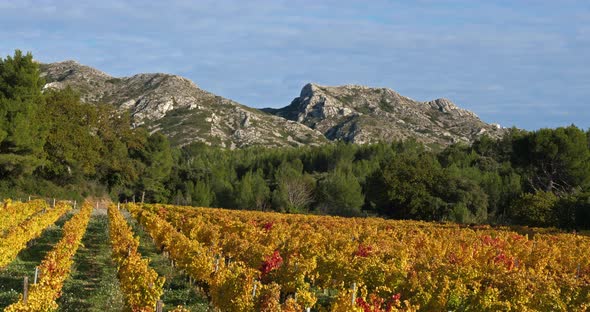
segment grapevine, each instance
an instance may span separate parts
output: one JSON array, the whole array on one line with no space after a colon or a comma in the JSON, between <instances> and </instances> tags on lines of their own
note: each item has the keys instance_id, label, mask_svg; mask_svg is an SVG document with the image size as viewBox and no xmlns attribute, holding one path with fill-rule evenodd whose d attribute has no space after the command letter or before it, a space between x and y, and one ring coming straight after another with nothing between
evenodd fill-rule
<instances>
[{"instance_id":1,"label":"grapevine","mask_svg":"<svg viewBox=\"0 0 590 312\"><path fill-rule=\"evenodd\" d=\"M27 243L33 239L38 238L47 227L54 223L64 214L71 209L70 205L64 202L58 202L54 208L50 208L45 202L34 201L27 204L36 205L42 205L44 212L42 212L12 228L9 231L4 237L0 238L0 268L4 267L14 260L20 251L26 247Z\"/></svg>"},{"instance_id":2,"label":"grapevine","mask_svg":"<svg viewBox=\"0 0 590 312\"><path fill-rule=\"evenodd\" d=\"M135 205L128 205L127 207L133 216L137 218L150 234L157 246L167 252L178 268L182 269L196 281L208 286L212 303L220 310L230 312L253 311L254 305L253 290L255 279L260 276L258 270L249 268L238 262L227 265L215 257L212 252L202 246L199 242L189 239L184 235L175 230L172 225L150 212L141 210Z\"/></svg>"},{"instance_id":3,"label":"grapevine","mask_svg":"<svg viewBox=\"0 0 590 312\"><path fill-rule=\"evenodd\" d=\"M0 235L28 219L29 218L43 210L46 206L45 201L41 200L37 200L24 203L20 202L15 202L10 200L6 200L0 204Z\"/></svg>"},{"instance_id":4,"label":"grapevine","mask_svg":"<svg viewBox=\"0 0 590 312\"><path fill-rule=\"evenodd\" d=\"M130 310L136 312L149 312L154 311L157 302L163 292L163 285L165 281L164 277L159 277L155 271L149 267L149 260L142 258L141 254L137 251L139 244L139 240L134 236L132 231L121 213L115 205L108 206L110 237L113 253L113 258L118 266L118 275L121 289L125 297Z\"/></svg>"},{"instance_id":5,"label":"grapevine","mask_svg":"<svg viewBox=\"0 0 590 312\"><path fill-rule=\"evenodd\" d=\"M492 228L488 226L464 227L454 224L437 224L414 221L394 221L375 218L345 218L271 213L162 205L142 205L138 210L155 215L166 221L191 241L197 242L210 251L247 268L258 271L256 276L265 287L274 284L278 285L280 298L292 298L305 307L313 305L318 294L323 289L341 293L332 299L332 308L351 311L369 308L394 311L425 311L458 310L477 307L480 311L515 310L531 310L586 311L590 306L590 240L587 236L530 229ZM358 284L358 290L350 291L353 284ZM250 283L246 274L243 283ZM274 297L265 292L267 298Z\"/></svg>"},{"instance_id":6,"label":"grapevine","mask_svg":"<svg viewBox=\"0 0 590 312\"><path fill-rule=\"evenodd\" d=\"M73 261L73 257L76 253L86 230L93 208L89 202L85 202L83 206L78 213L69 220L63 227L63 235L61 239L46 256L39 266L39 270L41 278L38 283L31 286L28 297L27 302L24 302L22 295L17 303L13 304L5 309L6 312L29 311L55 311L58 307L56 301L61 295L61 291L64 281L69 275Z\"/></svg>"}]
</instances>

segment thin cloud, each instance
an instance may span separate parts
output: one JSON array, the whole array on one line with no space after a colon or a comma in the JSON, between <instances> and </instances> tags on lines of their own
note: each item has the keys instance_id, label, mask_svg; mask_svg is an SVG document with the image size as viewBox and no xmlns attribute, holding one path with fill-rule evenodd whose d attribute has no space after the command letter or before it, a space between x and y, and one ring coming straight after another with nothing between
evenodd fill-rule
<instances>
[{"instance_id":1,"label":"thin cloud","mask_svg":"<svg viewBox=\"0 0 590 312\"><path fill-rule=\"evenodd\" d=\"M350 0L332 1L287 1L269 0L235 1L221 0L149 2L143 1L16 1L0 2L0 52L5 56L17 48L31 50L40 61L74 59L117 76L130 75L141 72L167 72L185 75L203 88L246 104L262 107L287 105L299 92L304 83L311 82L334 85L351 83L390 87L403 94L419 100L447 97L478 114L487 121L533 128L561 122L550 110L572 111L589 96L590 71L585 64L590 51L588 23L590 15L590 6L584 1L549 1L521 2L489 1L432 1L396 2L377 0L365 3ZM569 116L573 122L581 123L590 119L590 114L583 111ZM513 114L515 105L530 113Z\"/></svg>"}]
</instances>

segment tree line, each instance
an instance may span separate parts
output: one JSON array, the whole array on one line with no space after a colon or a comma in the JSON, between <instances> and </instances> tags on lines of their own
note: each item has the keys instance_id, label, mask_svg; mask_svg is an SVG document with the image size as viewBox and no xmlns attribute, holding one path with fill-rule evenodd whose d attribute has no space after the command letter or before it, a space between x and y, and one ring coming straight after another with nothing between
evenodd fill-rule
<instances>
[{"instance_id":1,"label":"tree line","mask_svg":"<svg viewBox=\"0 0 590 312\"><path fill-rule=\"evenodd\" d=\"M566 228L590 228L590 131L585 132L573 125L565 128L545 129L533 132L513 129L499 141L484 137L470 145L453 145L439 151L433 151L414 141L360 145L338 143L316 147L265 149L222 150L198 144L183 147L173 158L170 177L156 201L166 201L177 204L302 213L317 213L347 216L377 215L390 218L469 223L517 224L537 226L556 226Z\"/></svg>"},{"instance_id":2,"label":"tree line","mask_svg":"<svg viewBox=\"0 0 590 312\"><path fill-rule=\"evenodd\" d=\"M92 105L81 102L78 94L72 90L43 90L44 82L31 54L16 53L0 61L0 194L8 198L33 194L70 197L107 194L122 201L144 198L145 201L200 206L353 216L375 215L389 218L470 223L514 224L570 228L590 228L590 132L573 126L529 132L513 128L501 139L494 140L484 136L470 145L458 144L436 150L414 141L360 145L337 143L316 147L222 149L197 143L179 148L172 147L165 136L157 132L150 135L147 129L133 127L130 115L106 104Z\"/></svg>"}]
</instances>

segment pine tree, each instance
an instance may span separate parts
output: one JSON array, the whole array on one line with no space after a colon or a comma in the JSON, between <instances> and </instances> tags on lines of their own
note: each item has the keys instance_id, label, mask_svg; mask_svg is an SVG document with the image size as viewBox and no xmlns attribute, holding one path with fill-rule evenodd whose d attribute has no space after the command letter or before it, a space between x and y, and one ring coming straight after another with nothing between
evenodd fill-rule
<instances>
[{"instance_id":1,"label":"pine tree","mask_svg":"<svg viewBox=\"0 0 590 312\"><path fill-rule=\"evenodd\" d=\"M561 196L590 187L590 154L587 135L581 130L574 126L554 129L543 129L529 134L515 141L516 151L514 156L517 165L521 166L525 171L530 187L536 192L541 191L552 192Z\"/></svg>"},{"instance_id":2,"label":"pine tree","mask_svg":"<svg viewBox=\"0 0 590 312\"><path fill-rule=\"evenodd\" d=\"M24 54L17 49L13 57L8 56L4 59L0 59L0 177L10 177L14 179L30 174L43 163L44 157L43 147L46 136L46 128L40 117L44 105L42 93L44 82L40 76L39 65L34 61L31 53Z\"/></svg>"},{"instance_id":3,"label":"pine tree","mask_svg":"<svg viewBox=\"0 0 590 312\"><path fill-rule=\"evenodd\" d=\"M364 196L360 185L356 177L349 172L337 169L329 172L325 178L319 182L318 190L319 196L319 209L330 214L345 216L356 216L361 214L360 209L364 202Z\"/></svg>"},{"instance_id":4,"label":"pine tree","mask_svg":"<svg viewBox=\"0 0 590 312\"><path fill-rule=\"evenodd\" d=\"M143 160L145 167L141 176L141 189L146 192L147 197L150 201L159 202L165 202L169 193L164 184L170 175L173 163L173 159L171 149L169 142L165 136L158 132L156 132L149 137L146 145L143 151Z\"/></svg>"},{"instance_id":5,"label":"pine tree","mask_svg":"<svg viewBox=\"0 0 590 312\"><path fill-rule=\"evenodd\" d=\"M204 181L197 181L194 186L191 196L192 201L192 205L202 207L210 207L215 200L215 195L212 190L208 182Z\"/></svg>"},{"instance_id":6,"label":"pine tree","mask_svg":"<svg viewBox=\"0 0 590 312\"><path fill-rule=\"evenodd\" d=\"M264 210L268 205L270 195L270 191L262 175L261 171L255 171L257 172L248 171L242 178L236 187L236 203L239 208L243 209Z\"/></svg>"}]
</instances>

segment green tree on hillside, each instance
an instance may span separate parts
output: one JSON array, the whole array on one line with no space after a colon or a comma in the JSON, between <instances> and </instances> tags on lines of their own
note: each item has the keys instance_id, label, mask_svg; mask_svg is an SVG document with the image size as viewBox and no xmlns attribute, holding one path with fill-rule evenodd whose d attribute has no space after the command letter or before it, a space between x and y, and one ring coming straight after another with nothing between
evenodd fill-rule
<instances>
[{"instance_id":1,"label":"green tree on hillside","mask_svg":"<svg viewBox=\"0 0 590 312\"><path fill-rule=\"evenodd\" d=\"M171 195L165 187L165 183L168 179L172 170L173 162L172 152L169 142L165 136L158 132L156 132L149 137L145 146L141 153L141 158L142 162L145 166L141 172L140 177L140 191L145 192L146 200L154 202L166 202L166 198Z\"/></svg>"},{"instance_id":2,"label":"green tree on hillside","mask_svg":"<svg viewBox=\"0 0 590 312\"><path fill-rule=\"evenodd\" d=\"M237 207L241 209L260 210L264 210L268 207L270 195L270 190L265 181L261 171L248 171L242 178L237 185L235 190Z\"/></svg>"},{"instance_id":3,"label":"green tree on hillside","mask_svg":"<svg viewBox=\"0 0 590 312\"><path fill-rule=\"evenodd\" d=\"M191 193L190 191L192 205L202 207L209 207L214 203L215 199L215 194L212 190L210 185L208 181L202 180L198 180L193 185L192 181L188 184L193 187L191 187Z\"/></svg>"},{"instance_id":4,"label":"green tree on hillside","mask_svg":"<svg viewBox=\"0 0 590 312\"><path fill-rule=\"evenodd\" d=\"M40 77L39 66L34 60L31 53L24 54L20 51L16 50L13 57L8 56L4 59L0 59L0 176L5 177L9 176L14 179L30 174L43 163L44 159L43 147L46 136L46 128L40 117L44 104L43 97L41 92L45 81Z\"/></svg>"},{"instance_id":5,"label":"green tree on hillside","mask_svg":"<svg viewBox=\"0 0 590 312\"><path fill-rule=\"evenodd\" d=\"M45 116L50 120L47 140L45 146L48 162L44 169L46 177L50 179L55 179L63 183L78 182L85 177L93 177L96 173L96 167L101 160L101 151L103 143L100 137L90 130L96 126L97 118L95 107L89 104L81 103L79 95L69 88L64 90L50 90L45 93L46 103Z\"/></svg>"},{"instance_id":6,"label":"green tree on hillside","mask_svg":"<svg viewBox=\"0 0 590 312\"><path fill-rule=\"evenodd\" d=\"M555 210L555 206L558 201L558 197L554 193L546 191L541 191L534 193L526 193L521 195L521 197L514 201L510 209L510 215L515 223L534 226L548 226L555 225L557 220Z\"/></svg>"},{"instance_id":7,"label":"green tree on hillside","mask_svg":"<svg viewBox=\"0 0 590 312\"><path fill-rule=\"evenodd\" d=\"M443 173L439 163L432 155L423 153L418 155L404 154L397 157L382 170L382 175L377 183L381 183L385 186L386 206L381 207L382 211L388 215L400 218L414 218L432 220L441 220L446 214L448 208L438 194L438 188L443 187Z\"/></svg>"},{"instance_id":8,"label":"green tree on hillside","mask_svg":"<svg viewBox=\"0 0 590 312\"><path fill-rule=\"evenodd\" d=\"M93 135L98 137L102 143L100 146L100 160L96 167L96 178L101 184L105 185L112 194L125 194L125 196L130 196L132 192L131 188L136 187L138 183L141 183L140 176L145 167L150 165L151 159L149 156L150 148L147 148L149 135L146 129L140 128L132 128L132 123L128 112L120 112L113 106L105 104L99 104L94 107L97 116L95 125L90 125L88 130Z\"/></svg>"},{"instance_id":9,"label":"green tree on hillside","mask_svg":"<svg viewBox=\"0 0 590 312\"><path fill-rule=\"evenodd\" d=\"M318 207L320 211L333 215L350 216L357 216L361 214L361 208L364 202L364 197L361 186L355 176L351 173L341 169L337 168L329 172L318 184Z\"/></svg>"},{"instance_id":10,"label":"green tree on hillside","mask_svg":"<svg viewBox=\"0 0 590 312\"><path fill-rule=\"evenodd\" d=\"M529 134L515 141L515 162L524 169L530 186L533 191L553 192L559 195L564 195L583 189L587 189L590 185L590 152L587 135L581 130L574 126L564 128L550 129L543 129Z\"/></svg>"}]
</instances>

